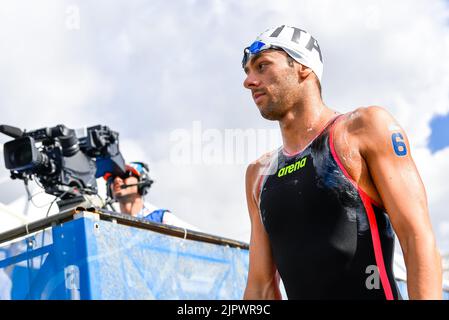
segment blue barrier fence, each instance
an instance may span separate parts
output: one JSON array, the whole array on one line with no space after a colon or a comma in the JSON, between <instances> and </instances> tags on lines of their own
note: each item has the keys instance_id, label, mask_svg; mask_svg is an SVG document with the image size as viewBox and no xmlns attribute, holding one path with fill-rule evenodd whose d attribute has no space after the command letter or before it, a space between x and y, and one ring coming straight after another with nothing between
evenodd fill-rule
<instances>
[{"instance_id":1,"label":"blue barrier fence","mask_svg":"<svg viewBox=\"0 0 449 320\"><path fill-rule=\"evenodd\" d=\"M116 223L85 217L63 223L3 247L0 252L0 299L241 299L246 282L248 263L248 250L240 248L185 239Z\"/></svg>"}]
</instances>

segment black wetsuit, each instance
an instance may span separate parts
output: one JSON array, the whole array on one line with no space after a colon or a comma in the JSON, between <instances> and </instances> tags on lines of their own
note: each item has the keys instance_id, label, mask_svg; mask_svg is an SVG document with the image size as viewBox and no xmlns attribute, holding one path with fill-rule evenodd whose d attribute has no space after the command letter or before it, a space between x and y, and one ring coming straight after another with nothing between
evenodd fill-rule
<instances>
[{"instance_id":1,"label":"black wetsuit","mask_svg":"<svg viewBox=\"0 0 449 320\"><path fill-rule=\"evenodd\" d=\"M336 121L335 117L316 138L300 153L288 157L281 148L272 162L270 168L260 179L260 211L262 220L270 240L274 260L282 279L289 299L396 299L400 298L393 274L394 234L388 217L384 210L365 194L350 177L342 165L332 145L332 124Z\"/></svg>"}]
</instances>

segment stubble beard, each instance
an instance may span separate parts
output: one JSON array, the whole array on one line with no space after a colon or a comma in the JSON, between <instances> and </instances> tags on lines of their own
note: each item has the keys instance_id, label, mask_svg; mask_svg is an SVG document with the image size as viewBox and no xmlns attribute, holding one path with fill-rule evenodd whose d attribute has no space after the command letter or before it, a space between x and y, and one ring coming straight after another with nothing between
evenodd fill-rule
<instances>
[{"instance_id":1,"label":"stubble beard","mask_svg":"<svg viewBox=\"0 0 449 320\"><path fill-rule=\"evenodd\" d=\"M282 119L286 114L288 112L290 101L295 100L292 96L292 88L297 85L297 79L292 76L291 74L287 74L284 79L280 81L276 81L276 85L272 86L272 89L270 93L266 98L268 100L265 106L259 107L259 110L263 118L273 121L278 121Z\"/></svg>"}]
</instances>

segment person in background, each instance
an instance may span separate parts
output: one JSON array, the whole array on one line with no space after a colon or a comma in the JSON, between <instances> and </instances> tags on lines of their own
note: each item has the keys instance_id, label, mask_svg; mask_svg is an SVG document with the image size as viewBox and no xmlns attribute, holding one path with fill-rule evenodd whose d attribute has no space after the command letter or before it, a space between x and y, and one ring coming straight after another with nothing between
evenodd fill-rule
<instances>
[{"instance_id":1,"label":"person in background","mask_svg":"<svg viewBox=\"0 0 449 320\"><path fill-rule=\"evenodd\" d=\"M129 214L134 217L141 218L154 222L166 224L198 231L197 228L183 221L174 215L170 210L158 207L146 201L145 198L154 181L150 178L149 173L148 164L141 162L131 162L125 165L125 174L121 176L115 176L108 172L104 176L106 183L108 197L118 202L121 213Z\"/></svg>"}]
</instances>

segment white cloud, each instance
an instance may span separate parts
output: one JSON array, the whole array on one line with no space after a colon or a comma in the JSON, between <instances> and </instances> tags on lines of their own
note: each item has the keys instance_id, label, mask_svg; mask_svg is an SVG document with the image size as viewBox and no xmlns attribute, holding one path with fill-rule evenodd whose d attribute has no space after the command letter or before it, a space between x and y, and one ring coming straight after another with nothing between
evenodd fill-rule
<instances>
[{"instance_id":1,"label":"white cloud","mask_svg":"<svg viewBox=\"0 0 449 320\"><path fill-rule=\"evenodd\" d=\"M130 162L131 161L143 161L143 159L148 159L148 157L147 153L145 149L145 144L129 139L120 139L120 150L126 161Z\"/></svg>"},{"instance_id":2,"label":"white cloud","mask_svg":"<svg viewBox=\"0 0 449 320\"><path fill-rule=\"evenodd\" d=\"M165 162L155 163L151 166L152 177L155 181L147 197L148 200L162 207L170 209L176 215L203 230L225 237L248 241L250 229L249 218L246 212L246 203L244 185L245 166L230 165L226 166L201 166L197 165L175 166Z\"/></svg>"},{"instance_id":3,"label":"white cloud","mask_svg":"<svg viewBox=\"0 0 449 320\"><path fill-rule=\"evenodd\" d=\"M78 59L75 52L79 50L74 44L76 37L76 31L70 32L64 25L67 7L63 2L55 1L30 2L18 1L13 3L2 3L0 14L1 25L0 38L3 52L0 58L0 69L2 73L1 90L3 95L0 99L3 121L22 128L49 126L62 122L70 126L76 126L86 121L91 105L96 100L107 99L110 88L106 80L93 68L89 65L89 61Z\"/></svg>"},{"instance_id":4,"label":"white cloud","mask_svg":"<svg viewBox=\"0 0 449 320\"><path fill-rule=\"evenodd\" d=\"M343 4L328 0L316 1L195 1L184 2L140 1L113 3L106 1L87 2L67 1L11 2L1 5L0 16L0 73L0 106L1 122L31 129L63 123L69 126L106 124L120 133L121 148L127 160L149 161L155 183L149 195L150 201L169 208L185 220L213 233L249 241L249 222L244 195L244 165L172 167L168 160L170 155L169 133L178 128L189 128L193 121L200 120L205 128L214 128L221 132L228 128L250 128L277 129L277 124L262 119L242 84L244 78L240 65L242 49L267 27L282 23L296 25L309 31L319 40L325 61L323 84L325 103L340 111L347 111L361 105L379 104L387 107L406 130L411 141L417 163L427 188L431 213L440 244L446 245L447 234L445 224L448 220L442 200L449 192L441 173L447 168L448 150L431 155L426 146L430 131L429 122L433 115L449 112L448 90L449 86L449 42L447 26L448 6L445 1L347 1ZM80 29L68 30L65 25L66 10L69 5L79 7Z\"/></svg>"},{"instance_id":5,"label":"white cloud","mask_svg":"<svg viewBox=\"0 0 449 320\"><path fill-rule=\"evenodd\" d=\"M447 185L449 168L449 147L432 154L428 149L417 149L414 156L417 166L420 171L424 184L425 184L428 197L430 213L433 227L437 237L437 242L442 252L449 253L449 213L447 203L447 199L449 192L449 186Z\"/></svg>"}]
</instances>

